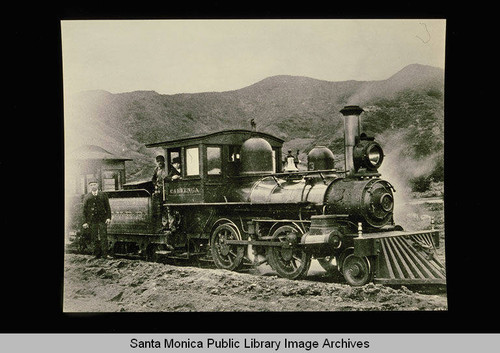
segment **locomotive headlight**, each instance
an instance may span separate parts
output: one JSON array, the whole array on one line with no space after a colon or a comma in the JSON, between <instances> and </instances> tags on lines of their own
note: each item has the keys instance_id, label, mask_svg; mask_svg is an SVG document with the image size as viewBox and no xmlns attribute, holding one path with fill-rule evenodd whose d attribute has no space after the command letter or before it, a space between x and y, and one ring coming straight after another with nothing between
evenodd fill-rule
<instances>
[{"instance_id":1,"label":"locomotive headlight","mask_svg":"<svg viewBox=\"0 0 500 353\"><path fill-rule=\"evenodd\" d=\"M355 169L358 170L361 168L365 168L372 171L376 171L382 163L384 156L382 148L379 143L372 140L361 140L355 147L353 153Z\"/></svg>"},{"instance_id":2,"label":"locomotive headlight","mask_svg":"<svg viewBox=\"0 0 500 353\"><path fill-rule=\"evenodd\" d=\"M372 167L378 168L380 165L383 158L383 152L379 144L375 145L373 144L368 147L366 154L367 152L367 158Z\"/></svg>"}]
</instances>

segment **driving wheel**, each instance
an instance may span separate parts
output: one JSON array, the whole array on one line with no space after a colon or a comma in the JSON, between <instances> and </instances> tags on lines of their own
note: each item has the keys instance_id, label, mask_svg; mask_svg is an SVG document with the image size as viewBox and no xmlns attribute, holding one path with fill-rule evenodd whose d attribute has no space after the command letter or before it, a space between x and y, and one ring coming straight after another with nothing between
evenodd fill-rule
<instances>
[{"instance_id":1,"label":"driving wheel","mask_svg":"<svg viewBox=\"0 0 500 353\"><path fill-rule=\"evenodd\" d=\"M236 270L240 269L243 263L244 253L244 245L227 244L227 240L241 240L239 233L234 225L230 223L223 223L216 228L212 234L211 243L211 250L213 261L218 268L230 270Z\"/></svg>"},{"instance_id":2,"label":"driving wheel","mask_svg":"<svg viewBox=\"0 0 500 353\"><path fill-rule=\"evenodd\" d=\"M309 269L311 262L311 254L308 254L301 249L298 245L299 244L303 233L299 228L292 225L284 225L276 229L272 235L272 242L280 241L284 246L269 246L267 250L267 257L269 265L282 277L290 279L298 279L305 276Z\"/></svg>"}]
</instances>

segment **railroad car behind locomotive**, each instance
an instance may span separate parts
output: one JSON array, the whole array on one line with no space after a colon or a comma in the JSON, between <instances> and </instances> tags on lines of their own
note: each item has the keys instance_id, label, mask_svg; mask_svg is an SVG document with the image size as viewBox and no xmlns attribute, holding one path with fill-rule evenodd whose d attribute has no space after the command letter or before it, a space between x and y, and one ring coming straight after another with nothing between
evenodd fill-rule
<instances>
[{"instance_id":1,"label":"railroad car behind locomotive","mask_svg":"<svg viewBox=\"0 0 500 353\"><path fill-rule=\"evenodd\" d=\"M339 271L350 285L359 286L369 282L395 284L424 283L445 283L445 269L435 255L435 248L439 246L439 232L433 229L416 232L406 232L394 222L394 189L390 182L382 179L378 170L384 159L382 147L374 139L361 133L360 115L363 111L359 106L346 106L341 111L344 121L344 170L336 170L332 151L322 145L314 148L308 153L307 170L300 171L295 167L293 155L282 161L282 146L284 141L274 136L253 130L228 130L205 135L148 144L149 148L163 148L168 167L174 158L181 159L181 178L165 182L162 194L155 193L150 182L125 185L125 190L108 192L112 211L112 219L108 231L110 249L116 254L136 254L155 261L160 257L205 260L212 260L218 268L236 271L245 266L267 263L281 276L292 280L306 276L313 257L328 271Z\"/></svg>"}]
</instances>

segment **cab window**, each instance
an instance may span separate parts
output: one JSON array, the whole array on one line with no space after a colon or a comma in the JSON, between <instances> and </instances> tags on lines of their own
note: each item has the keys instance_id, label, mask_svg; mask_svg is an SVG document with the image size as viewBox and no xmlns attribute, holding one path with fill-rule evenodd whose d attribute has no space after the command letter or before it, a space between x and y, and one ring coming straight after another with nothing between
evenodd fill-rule
<instances>
[{"instance_id":1,"label":"cab window","mask_svg":"<svg viewBox=\"0 0 500 353\"><path fill-rule=\"evenodd\" d=\"M207 174L210 175L220 175L221 173L221 167L222 163L221 156L221 148L219 147L207 147Z\"/></svg>"},{"instance_id":2,"label":"cab window","mask_svg":"<svg viewBox=\"0 0 500 353\"><path fill-rule=\"evenodd\" d=\"M232 145L230 146L229 147L229 162L239 162L240 160L240 146L236 145Z\"/></svg>"},{"instance_id":3,"label":"cab window","mask_svg":"<svg viewBox=\"0 0 500 353\"><path fill-rule=\"evenodd\" d=\"M199 159L199 148L197 147L189 147L191 148L186 148L186 175L188 176L192 176L199 175L200 173L199 168L200 170Z\"/></svg>"}]
</instances>

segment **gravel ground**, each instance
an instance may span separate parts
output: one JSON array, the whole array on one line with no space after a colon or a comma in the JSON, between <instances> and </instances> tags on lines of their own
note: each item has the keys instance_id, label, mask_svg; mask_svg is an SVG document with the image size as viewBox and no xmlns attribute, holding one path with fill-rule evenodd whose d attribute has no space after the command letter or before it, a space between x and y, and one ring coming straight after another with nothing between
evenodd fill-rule
<instances>
[{"instance_id":1,"label":"gravel ground","mask_svg":"<svg viewBox=\"0 0 500 353\"><path fill-rule=\"evenodd\" d=\"M89 255L67 254L65 261L64 298L64 312L117 312L214 311L361 311L414 310L447 310L446 294L442 291L437 291L433 294L411 291L405 287L394 288L370 283L362 287L352 287L346 284L332 282L334 278L329 278L313 265L306 280L295 281L280 278L270 272L261 274L249 273L239 273L226 270L176 266L129 259L95 259Z\"/></svg>"}]
</instances>

